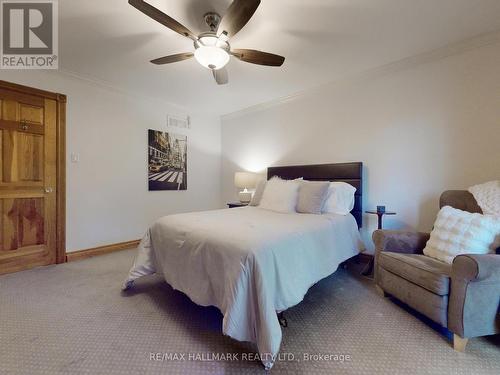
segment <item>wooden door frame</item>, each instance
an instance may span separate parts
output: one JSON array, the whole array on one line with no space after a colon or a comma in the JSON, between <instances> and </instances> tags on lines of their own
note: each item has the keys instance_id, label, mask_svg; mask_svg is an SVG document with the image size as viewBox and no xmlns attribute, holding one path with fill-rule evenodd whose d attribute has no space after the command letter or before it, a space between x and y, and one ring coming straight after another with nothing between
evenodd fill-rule
<instances>
[{"instance_id":1,"label":"wooden door frame","mask_svg":"<svg viewBox=\"0 0 500 375\"><path fill-rule=\"evenodd\" d=\"M67 99L66 95L46 91L5 81L0 80L0 87L23 94L41 97L45 99L51 99L56 101L57 109L56 147L57 158L56 165L56 176L57 180L56 187L56 210L57 214L56 221L56 263L58 264L66 262L66 176L66 109Z\"/></svg>"}]
</instances>

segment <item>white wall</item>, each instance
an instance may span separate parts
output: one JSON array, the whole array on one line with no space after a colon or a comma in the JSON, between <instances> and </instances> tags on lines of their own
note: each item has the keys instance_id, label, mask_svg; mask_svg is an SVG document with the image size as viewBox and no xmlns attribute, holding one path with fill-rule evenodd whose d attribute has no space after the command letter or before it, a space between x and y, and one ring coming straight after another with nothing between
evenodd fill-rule
<instances>
[{"instance_id":1,"label":"white wall","mask_svg":"<svg viewBox=\"0 0 500 375\"><path fill-rule=\"evenodd\" d=\"M370 209L382 203L399 214L386 220L386 228L416 228L427 231L431 229L438 207L438 197L445 189L463 189L478 183L500 178L500 43L475 49L439 60L411 66L319 89L282 103L226 116L222 120L223 180L223 203L236 198L232 180L234 171L241 170L261 171L272 165L279 165L362 161L365 167L364 184L364 209ZM376 227L376 217L365 217L363 235L369 248L371 231Z\"/></svg>"},{"instance_id":2,"label":"white wall","mask_svg":"<svg viewBox=\"0 0 500 375\"><path fill-rule=\"evenodd\" d=\"M71 251L140 238L150 223L160 216L172 213L217 208L236 197L232 174L238 170L264 171L269 165L275 165L363 161L365 165L364 209L383 204L398 212L398 216L388 218L385 225L390 228L411 228L430 230L436 213L439 195L444 189L461 188L500 177L500 44L475 49L443 59L325 87L276 105L267 105L261 109L222 117L222 186L221 181L221 138L220 119L158 101L116 91L97 84L60 73L33 71L0 71L0 79L68 94L67 127L67 249ZM147 128L164 129L166 114L192 115L192 129L186 132L189 138L188 192L147 192ZM365 217L364 237L369 245L369 235L376 225L376 218ZM80 153L79 164L70 163L69 157L72 152Z\"/></svg>"},{"instance_id":3,"label":"white wall","mask_svg":"<svg viewBox=\"0 0 500 375\"><path fill-rule=\"evenodd\" d=\"M220 119L189 111L187 113L192 116L191 130L177 131L188 135L188 190L184 192L172 191L148 192L147 179L147 128L166 130L166 114L186 115L185 110L156 100L138 97L112 90L100 85L64 74L35 71L1 71L0 79L68 95L67 123L67 250L72 251L141 238L147 227L157 218L167 214L216 208L220 206L220 171L221 167L220 152ZM79 164L70 163L70 154L74 152L80 154Z\"/></svg>"}]
</instances>

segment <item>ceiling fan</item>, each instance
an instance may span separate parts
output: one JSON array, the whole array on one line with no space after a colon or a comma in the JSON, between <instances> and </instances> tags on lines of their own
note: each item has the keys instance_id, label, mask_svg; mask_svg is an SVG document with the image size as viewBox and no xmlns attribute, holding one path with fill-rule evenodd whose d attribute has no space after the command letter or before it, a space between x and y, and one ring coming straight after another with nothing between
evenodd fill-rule
<instances>
[{"instance_id":1,"label":"ceiling fan","mask_svg":"<svg viewBox=\"0 0 500 375\"><path fill-rule=\"evenodd\" d=\"M260 4L260 0L234 0L223 17L216 13L212 12L205 14L204 18L211 31L202 33L198 36L177 21L153 6L142 0L129 0L129 4L153 19L174 31L190 39L194 42L195 51L167 56L152 60L152 64L161 65L186 60L194 57L203 66L211 70L218 85L228 84L228 75L225 66L229 61L231 55L245 62L268 66L280 66L284 63L285 57L252 49L231 49L229 39L237 34L247 23L253 15Z\"/></svg>"}]
</instances>

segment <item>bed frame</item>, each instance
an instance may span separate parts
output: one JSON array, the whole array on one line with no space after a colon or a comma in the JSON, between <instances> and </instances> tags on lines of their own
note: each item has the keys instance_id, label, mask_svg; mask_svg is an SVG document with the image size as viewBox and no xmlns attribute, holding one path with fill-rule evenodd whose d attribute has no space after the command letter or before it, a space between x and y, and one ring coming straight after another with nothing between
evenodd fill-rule
<instances>
[{"instance_id":1,"label":"bed frame","mask_svg":"<svg viewBox=\"0 0 500 375\"><path fill-rule=\"evenodd\" d=\"M355 199L355 204L351 213L355 218L359 228L362 227L362 181L363 166L362 162L354 162L350 163L321 164L317 165L305 165L287 166L269 167L267 173L267 178L269 179L275 176L289 180L303 177L305 180L318 181L336 181L348 183L356 188Z\"/></svg>"},{"instance_id":2,"label":"bed frame","mask_svg":"<svg viewBox=\"0 0 500 375\"><path fill-rule=\"evenodd\" d=\"M356 188L355 197L355 204L351 213L355 218L359 228L362 227L362 180L363 166L362 162L354 162L350 163L321 164L317 165L303 165L287 166L269 167L267 173L268 180L276 176L288 180L304 177L305 180L318 181L336 181L349 183ZM288 323L283 311L276 314L279 322L282 327L287 327Z\"/></svg>"}]
</instances>

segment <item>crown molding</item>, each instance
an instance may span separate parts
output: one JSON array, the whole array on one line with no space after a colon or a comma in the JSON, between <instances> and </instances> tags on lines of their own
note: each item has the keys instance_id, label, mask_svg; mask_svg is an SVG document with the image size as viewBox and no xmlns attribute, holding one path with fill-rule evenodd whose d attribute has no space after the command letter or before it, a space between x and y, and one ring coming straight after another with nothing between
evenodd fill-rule
<instances>
[{"instance_id":1,"label":"crown molding","mask_svg":"<svg viewBox=\"0 0 500 375\"><path fill-rule=\"evenodd\" d=\"M235 119L253 113L259 112L291 102L302 98L307 97L326 89L342 85L355 83L363 80L372 79L411 68L428 63L440 60L486 46L500 43L500 29L495 31L482 34L426 52L409 57L367 70L363 72L329 82L307 89L298 91L292 94L241 109L236 111L221 115L221 121Z\"/></svg>"},{"instance_id":2,"label":"crown molding","mask_svg":"<svg viewBox=\"0 0 500 375\"><path fill-rule=\"evenodd\" d=\"M350 84L368 79L372 79L442 59L486 46L500 43L500 29L495 31L482 34L426 52L409 57L355 74L332 81L310 88L298 91L289 95L254 105L232 112L224 114L219 114L222 121L241 117L252 113L259 112L294 101L298 99L313 95L323 90L346 84ZM174 103L168 101L162 98L154 96L150 96L127 89L102 79L78 73L67 69L60 68L57 70L49 70L43 71L49 74L61 75L84 82L88 84L129 97L140 99L144 101L154 101L168 105L179 114L201 114L205 113ZM212 113L207 114L216 115Z\"/></svg>"},{"instance_id":3,"label":"crown molding","mask_svg":"<svg viewBox=\"0 0 500 375\"><path fill-rule=\"evenodd\" d=\"M139 93L120 87L105 80L81 74L67 69L60 68L56 70L44 70L48 74L60 75L65 77L79 81L82 81L88 84L117 94L144 101L152 101L168 105L172 109L176 111L176 114L183 115L196 113L198 112L189 109L181 105L167 101L159 97L146 95L141 93Z\"/></svg>"}]
</instances>

